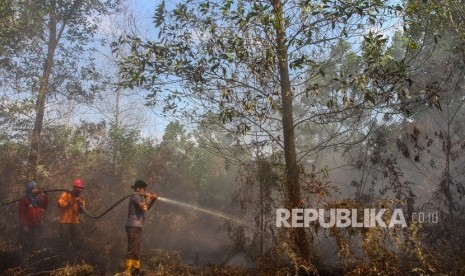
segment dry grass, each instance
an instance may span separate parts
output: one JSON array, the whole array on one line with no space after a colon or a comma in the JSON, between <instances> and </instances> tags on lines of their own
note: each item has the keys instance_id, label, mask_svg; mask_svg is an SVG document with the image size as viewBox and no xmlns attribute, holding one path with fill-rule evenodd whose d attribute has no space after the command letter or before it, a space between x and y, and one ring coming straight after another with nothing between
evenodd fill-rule
<instances>
[{"instance_id":1,"label":"dry grass","mask_svg":"<svg viewBox=\"0 0 465 276\"><path fill-rule=\"evenodd\" d=\"M73 275L80 276L86 276L95 275L95 271L93 267L87 264L81 264L83 265L68 266L61 268L55 270L50 273L51 276L69 276Z\"/></svg>"},{"instance_id":2,"label":"dry grass","mask_svg":"<svg viewBox=\"0 0 465 276\"><path fill-rule=\"evenodd\" d=\"M145 272L147 276L160 276L183 275L203 275L201 276L230 275L232 276L247 275L239 268L222 265L212 265L205 267L195 267L182 263L181 257L176 252L167 252L159 250L153 250L143 256L146 269Z\"/></svg>"}]
</instances>

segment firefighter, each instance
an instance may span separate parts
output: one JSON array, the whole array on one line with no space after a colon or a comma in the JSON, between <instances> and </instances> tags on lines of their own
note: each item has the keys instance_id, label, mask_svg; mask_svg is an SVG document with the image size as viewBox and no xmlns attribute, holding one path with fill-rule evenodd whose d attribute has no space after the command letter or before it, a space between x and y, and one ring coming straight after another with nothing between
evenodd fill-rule
<instances>
[{"instance_id":1,"label":"firefighter","mask_svg":"<svg viewBox=\"0 0 465 276\"><path fill-rule=\"evenodd\" d=\"M140 254L141 248L140 244L145 212L152 208L157 197L155 194L146 193L147 184L142 180L137 180L131 188L134 189L134 193L130 198L128 208L128 216L126 224L126 230L128 242L128 249L126 257L125 266L126 269L123 275L139 275L141 272Z\"/></svg>"},{"instance_id":2,"label":"firefighter","mask_svg":"<svg viewBox=\"0 0 465 276\"><path fill-rule=\"evenodd\" d=\"M46 193L41 192L38 188L38 184L34 181L32 181L26 184L26 194L21 200L18 207L19 207L20 235L20 244L23 251L26 252L35 249L37 238L41 230L41 224L42 216L48 204L48 199Z\"/></svg>"},{"instance_id":3,"label":"firefighter","mask_svg":"<svg viewBox=\"0 0 465 276\"><path fill-rule=\"evenodd\" d=\"M68 252L70 244L74 250L79 252L83 247L83 238L79 221L78 214L82 212L82 208L85 208L85 200L80 196L85 187L84 182L80 179L75 179L73 182L73 188L71 192L64 192L58 201L58 205L61 210L59 231L60 237L60 242L59 246L63 253Z\"/></svg>"}]
</instances>

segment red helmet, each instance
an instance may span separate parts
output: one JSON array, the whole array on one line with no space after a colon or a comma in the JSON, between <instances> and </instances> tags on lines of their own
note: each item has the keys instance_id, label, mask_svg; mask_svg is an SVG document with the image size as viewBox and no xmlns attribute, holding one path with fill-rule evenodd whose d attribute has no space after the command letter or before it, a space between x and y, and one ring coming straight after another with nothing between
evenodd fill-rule
<instances>
[{"instance_id":1,"label":"red helmet","mask_svg":"<svg viewBox=\"0 0 465 276\"><path fill-rule=\"evenodd\" d=\"M83 181L79 179L75 179L73 182L73 186L80 188L85 188L85 185Z\"/></svg>"}]
</instances>

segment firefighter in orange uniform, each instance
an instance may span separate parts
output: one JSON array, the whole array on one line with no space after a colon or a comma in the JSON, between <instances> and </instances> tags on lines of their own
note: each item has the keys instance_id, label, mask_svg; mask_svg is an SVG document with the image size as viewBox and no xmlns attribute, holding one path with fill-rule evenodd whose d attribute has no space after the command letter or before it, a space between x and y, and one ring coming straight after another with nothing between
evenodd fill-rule
<instances>
[{"instance_id":1,"label":"firefighter in orange uniform","mask_svg":"<svg viewBox=\"0 0 465 276\"><path fill-rule=\"evenodd\" d=\"M85 186L84 182L80 179L75 179L73 182L73 190L70 192L64 192L58 201L58 205L61 210L60 219L60 226L59 230L60 238L60 242L59 246L63 253L68 252L70 244L74 250L79 251L83 248L83 237L79 222L78 214L82 212L81 206L85 208L85 202L81 196L81 194Z\"/></svg>"}]
</instances>

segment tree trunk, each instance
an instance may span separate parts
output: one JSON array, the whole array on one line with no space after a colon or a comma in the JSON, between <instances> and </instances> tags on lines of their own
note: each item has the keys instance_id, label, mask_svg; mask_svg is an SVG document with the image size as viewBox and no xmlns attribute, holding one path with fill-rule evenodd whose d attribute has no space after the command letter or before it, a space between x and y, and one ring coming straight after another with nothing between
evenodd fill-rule
<instances>
[{"instance_id":1,"label":"tree trunk","mask_svg":"<svg viewBox=\"0 0 465 276\"><path fill-rule=\"evenodd\" d=\"M31 150L29 160L29 178L38 178L38 168L40 157L40 143L45 111L45 106L46 98L49 86L49 82L54 61L54 56L58 41L57 36L57 21L55 9L55 1L51 1L49 14L50 18L49 25L49 35L47 47L47 55L44 64L43 73L39 89L39 94L36 103L36 116L31 139Z\"/></svg>"},{"instance_id":2,"label":"tree trunk","mask_svg":"<svg viewBox=\"0 0 465 276\"><path fill-rule=\"evenodd\" d=\"M283 133L286 171L286 187L288 204L289 208L301 208L301 199L298 168L296 154L294 129L293 106L293 96L291 90L288 61L287 58L288 54L288 50L286 45L285 36L284 13L281 1L277 0L272 0L272 3L276 20L275 24L278 62L278 68L280 76L280 80L282 104L282 113ZM310 255L309 243L304 228L290 228L293 246L298 250L301 257L309 261Z\"/></svg>"}]
</instances>

